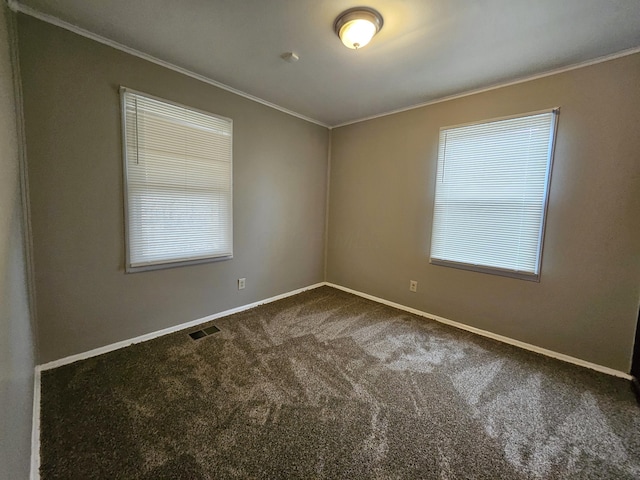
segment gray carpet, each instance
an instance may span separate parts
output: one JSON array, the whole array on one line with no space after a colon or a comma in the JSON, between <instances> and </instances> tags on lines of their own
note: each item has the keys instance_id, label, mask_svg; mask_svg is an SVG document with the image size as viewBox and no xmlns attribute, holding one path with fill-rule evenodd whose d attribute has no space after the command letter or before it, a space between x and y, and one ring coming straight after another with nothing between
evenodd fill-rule
<instances>
[{"instance_id":1,"label":"gray carpet","mask_svg":"<svg viewBox=\"0 0 640 480\"><path fill-rule=\"evenodd\" d=\"M291 479L623 479L640 478L640 412L627 381L580 368L473 335L327 287L323 287L213 322L221 331L194 342L184 331L42 373L41 479L214 479L237 478Z\"/></svg>"}]
</instances>

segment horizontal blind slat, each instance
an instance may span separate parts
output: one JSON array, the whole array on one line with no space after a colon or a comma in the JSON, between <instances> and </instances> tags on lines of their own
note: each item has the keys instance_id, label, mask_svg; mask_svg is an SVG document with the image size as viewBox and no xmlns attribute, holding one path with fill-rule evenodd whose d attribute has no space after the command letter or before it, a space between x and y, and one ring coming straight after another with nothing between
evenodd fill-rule
<instances>
[{"instance_id":1,"label":"horizontal blind slat","mask_svg":"<svg viewBox=\"0 0 640 480\"><path fill-rule=\"evenodd\" d=\"M126 157L128 236L129 262L132 267L232 255L232 125L231 121L124 90L125 141Z\"/></svg>"},{"instance_id":2,"label":"horizontal blind slat","mask_svg":"<svg viewBox=\"0 0 640 480\"><path fill-rule=\"evenodd\" d=\"M539 114L440 130L431 250L431 259L538 274L539 272L540 236L544 213L555 112Z\"/></svg>"}]
</instances>

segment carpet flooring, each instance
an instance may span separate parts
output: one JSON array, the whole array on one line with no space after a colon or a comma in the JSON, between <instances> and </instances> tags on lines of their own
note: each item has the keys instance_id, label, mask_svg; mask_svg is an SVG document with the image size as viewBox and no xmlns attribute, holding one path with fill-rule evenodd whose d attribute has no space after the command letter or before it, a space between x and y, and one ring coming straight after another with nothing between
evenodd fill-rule
<instances>
[{"instance_id":1,"label":"carpet flooring","mask_svg":"<svg viewBox=\"0 0 640 480\"><path fill-rule=\"evenodd\" d=\"M41 479L237 479L625 479L640 478L640 411L627 381L564 363L461 331L326 286L211 322L221 331L195 341L183 331L42 373L41 422Z\"/></svg>"}]
</instances>

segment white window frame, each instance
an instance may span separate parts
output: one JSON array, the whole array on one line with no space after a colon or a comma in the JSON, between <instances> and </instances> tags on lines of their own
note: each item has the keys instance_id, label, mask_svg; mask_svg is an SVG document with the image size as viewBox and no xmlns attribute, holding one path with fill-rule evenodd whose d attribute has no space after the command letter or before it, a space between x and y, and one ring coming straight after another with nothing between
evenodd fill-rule
<instances>
[{"instance_id":1,"label":"white window frame","mask_svg":"<svg viewBox=\"0 0 640 480\"><path fill-rule=\"evenodd\" d=\"M124 187L123 191L124 201L124 222L126 258L125 263L125 272L130 273L171 268L213 262L233 258L233 133L233 121L228 118L195 108L161 98L122 86L120 90L122 127L123 157L123 173ZM222 254L207 255L188 259L167 259L144 263L132 264L131 251L131 239L130 235L132 231L129 212L130 184L127 142L127 117L126 94L131 94L204 115L229 123L231 142L230 149L229 188L228 199L229 219L228 234L227 238L230 248Z\"/></svg>"},{"instance_id":2,"label":"white window frame","mask_svg":"<svg viewBox=\"0 0 640 480\"><path fill-rule=\"evenodd\" d=\"M440 128L437 168L434 189L434 201L432 223L432 232L430 250L430 264L455 268L496 275L504 276L536 282L540 282L544 237L547 216L548 212L549 194L558 125L559 107L554 108L502 117ZM436 213L437 206L436 201L439 175L446 155L442 144L443 140L443 132L469 126L482 125L508 120L529 117L548 113L552 114L549 136L549 145L547 157L542 208L542 215L540 224L537 248L537 258L533 272L498 267L490 265L466 263L450 259L445 259L434 256L434 248Z\"/></svg>"}]
</instances>

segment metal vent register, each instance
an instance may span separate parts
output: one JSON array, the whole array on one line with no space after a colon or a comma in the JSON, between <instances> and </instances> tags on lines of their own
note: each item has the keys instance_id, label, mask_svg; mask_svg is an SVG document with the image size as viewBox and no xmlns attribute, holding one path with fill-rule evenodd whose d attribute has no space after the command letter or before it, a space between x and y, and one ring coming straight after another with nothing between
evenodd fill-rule
<instances>
[{"instance_id":1,"label":"metal vent register","mask_svg":"<svg viewBox=\"0 0 640 480\"><path fill-rule=\"evenodd\" d=\"M204 329L189 333L189 335L193 340L197 340L216 333L220 331L215 325L213 325Z\"/></svg>"}]
</instances>

